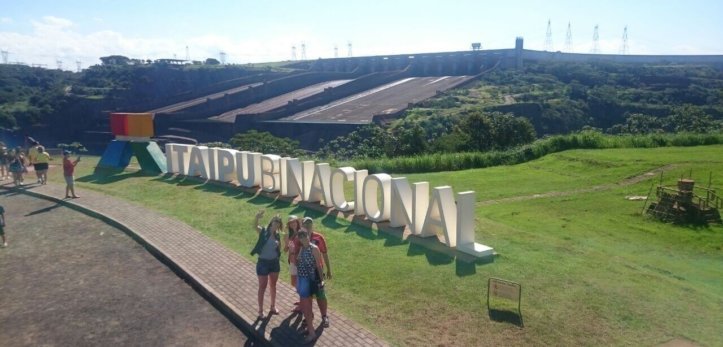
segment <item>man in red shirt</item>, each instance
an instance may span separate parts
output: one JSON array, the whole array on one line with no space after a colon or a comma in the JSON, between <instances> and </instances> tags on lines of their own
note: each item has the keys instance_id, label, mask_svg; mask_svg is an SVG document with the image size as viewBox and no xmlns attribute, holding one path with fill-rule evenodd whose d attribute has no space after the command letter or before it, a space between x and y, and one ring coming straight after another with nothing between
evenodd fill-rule
<instances>
[{"instance_id":1,"label":"man in red shirt","mask_svg":"<svg viewBox=\"0 0 723 347\"><path fill-rule=\"evenodd\" d=\"M328 280L332 278L332 274L330 262L327 251L327 247L325 239L322 235L313 230L313 219L310 217L304 217L302 224L302 230L306 230L309 234L309 239L311 243L317 246L322 254L326 270L325 278L324 274L320 274L322 280L326 279ZM330 323L327 314L327 299L323 287L318 289L316 294L318 307L322 315L322 324L324 328L328 328ZM301 245L299 240L297 237L294 241L294 249L301 249Z\"/></svg>"},{"instance_id":2,"label":"man in red shirt","mask_svg":"<svg viewBox=\"0 0 723 347\"><path fill-rule=\"evenodd\" d=\"M69 151L63 151L63 166L64 176L66 183L66 194L65 198L71 198L70 194L68 193L72 193L72 198L77 198L79 197L75 194L74 187L74 178L73 176L75 167L80 160L79 156L74 162L69 159L70 153Z\"/></svg>"}]
</instances>

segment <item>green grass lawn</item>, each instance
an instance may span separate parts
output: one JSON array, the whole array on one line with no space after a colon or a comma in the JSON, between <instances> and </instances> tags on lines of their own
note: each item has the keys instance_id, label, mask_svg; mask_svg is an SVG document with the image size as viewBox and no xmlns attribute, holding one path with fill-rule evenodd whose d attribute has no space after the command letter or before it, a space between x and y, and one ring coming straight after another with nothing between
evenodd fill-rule
<instances>
[{"instance_id":1,"label":"green grass lawn","mask_svg":"<svg viewBox=\"0 0 723 347\"><path fill-rule=\"evenodd\" d=\"M95 161L86 157L78 169L78 190L91 189L133 201L186 222L247 258L256 236L250 226L253 213L261 207L273 213L307 215L318 218L320 230L328 240L335 277L327 286L331 307L361 323L395 345L654 345L680 336L708 346L723 345L720 323L723 319L723 226L684 227L661 223L640 215L642 203L625 200L625 195L646 195L653 182L657 183L660 176L655 173L636 183L629 179L665 166L664 183L673 186L678 178L691 172L699 185L706 185L712 171L712 186L723 194L723 146L564 151L520 165L452 172L406 175L411 182L429 181L432 186L449 184L457 191L477 191L477 241L494 247L499 254L492 263L470 264L373 229L366 228L295 205L195 181L127 173L101 179L90 175ZM523 284L522 309L525 328L489 319L485 302L488 277L499 277ZM51 170L53 181L62 182L59 169ZM282 278L288 281L287 269L282 269ZM514 198L493 203L488 200Z\"/></svg>"}]
</instances>

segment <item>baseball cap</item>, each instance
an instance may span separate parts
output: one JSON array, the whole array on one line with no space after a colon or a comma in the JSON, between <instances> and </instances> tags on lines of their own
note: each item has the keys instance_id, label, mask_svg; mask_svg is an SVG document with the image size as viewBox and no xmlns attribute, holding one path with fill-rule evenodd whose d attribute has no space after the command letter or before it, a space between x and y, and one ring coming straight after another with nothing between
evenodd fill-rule
<instances>
[{"instance_id":1,"label":"baseball cap","mask_svg":"<svg viewBox=\"0 0 723 347\"><path fill-rule=\"evenodd\" d=\"M313 223L313 219L310 217L305 217L304 219L303 217L302 224L311 224Z\"/></svg>"}]
</instances>

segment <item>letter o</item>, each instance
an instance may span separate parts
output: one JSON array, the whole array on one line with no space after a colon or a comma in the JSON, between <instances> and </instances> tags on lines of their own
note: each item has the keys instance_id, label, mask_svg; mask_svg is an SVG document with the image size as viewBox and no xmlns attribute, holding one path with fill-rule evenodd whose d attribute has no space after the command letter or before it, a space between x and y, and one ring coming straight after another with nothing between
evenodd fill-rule
<instances>
[{"instance_id":1,"label":"letter o","mask_svg":"<svg viewBox=\"0 0 723 347\"><path fill-rule=\"evenodd\" d=\"M374 222L380 222L388 220L390 215L391 189L391 176L387 174L374 174L366 177L364 181L363 190L363 195L364 199L363 204L364 211L368 219ZM378 207L377 198L377 193L380 186L382 193L382 197L381 199L382 205Z\"/></svg>"},{"instance_id":2,"label":"letter o","mask_svg":"<svg viewBox=\"0 0 723 347\"><path fill-rule=\"evenodd\" d=\"M343 167L335 170L331 175L331 198L334 208L340 211L348 211L354 209L354 202L351 203L347 202L344 192L344 181L354 181L354 168L350 167Z\"/></svg>"}]
</instances>

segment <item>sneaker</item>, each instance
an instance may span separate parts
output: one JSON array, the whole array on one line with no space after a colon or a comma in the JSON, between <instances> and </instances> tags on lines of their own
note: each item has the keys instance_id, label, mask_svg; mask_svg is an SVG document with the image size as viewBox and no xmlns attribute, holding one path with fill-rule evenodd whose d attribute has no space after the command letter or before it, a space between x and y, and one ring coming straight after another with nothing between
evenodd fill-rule
<instances>
[{"instance_id":1,"label":"sneaker","mask_svg":"<svg viewBox=\"0 0 723 347\"><path fill-rule=\"evenodd\" d=\"M322 316L322 326L325 328L329 328L330 324L330 322L328 316Z\"/></svg>"},{"instance_id":2,"label":"sneaker","mask_svg":"<svg viewBox=\"0 0 723 347\"><path fill-rule=\"evenodd\" d=\"M7 247L8 245L7 241L6 243L5 241L3 244L3 247Z\"/></svg>"}]
</instances>

